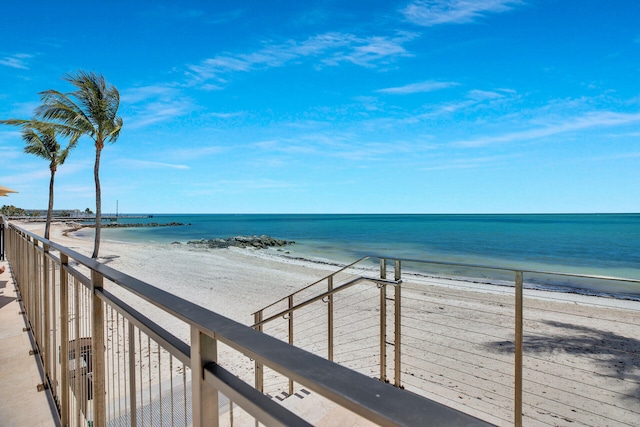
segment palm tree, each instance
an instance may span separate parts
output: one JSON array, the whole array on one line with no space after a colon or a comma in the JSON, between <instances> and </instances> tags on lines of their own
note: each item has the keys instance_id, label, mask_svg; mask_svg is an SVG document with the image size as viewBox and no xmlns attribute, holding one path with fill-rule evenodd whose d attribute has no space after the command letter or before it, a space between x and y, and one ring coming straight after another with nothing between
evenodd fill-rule
<instances>
[{"instance_id":1,"label":"palm tree","mask_svg":"<svg viewBox=\"0 0 640 427\"><path fill-rule=\"evenodd\" d=\"M25 153L31 154L49 161L49 168L51 174L49 188L49 200L44 238L49 239L50 227L54 202L54 179L58 166L64 164L70 151L77 145L77 137L72 137L69 142L66 148L62 149L56 138L58 131L55 124L34 121L28 126L23 128L22 136L26 144L24 149Z\"/></svg>"},{"instance_id":2,"label":"palm tree","mask_svg":"<svg viewBox=\"0 0 640 427\"><path fill-rule=\"evenodd\" d=\"M22 126L22 137L26 144L24 150L25 153L34 155L49 161L49 168L51 174L49 188L49 198L44 237L49 240L54 200L54 181L57 168L65 162L70 152L77 144L77 135L72 136L66 148L62 149L57 139L60 129L56 124L47 122L42 122L34 120L17 120L1 120L0 124L4 124L18 126Z\"/></svg>"},{"instance_id":3,"label":"palm tree","mask_svg":"<svg viewBox=\"0 0 640 427\"><path fill-rule=\"evenodd\" d=\"M73 138L83 135L87 135L94 141L96 152L94 172L96 203L96 220L94 250L91 258L98 258L100 242L101 218L101 192L99 174L101 152L107 142L116 143L124 121L117 114L120 96L116 87L107 84L103 76L92 72L79 71L74 74L68 74L62 78L76 87L75 91L67 94L54 90L40 92L42 104L36 111L38 116L45 120L58 122L62 134Z\"/></svg>"}]
</instances>

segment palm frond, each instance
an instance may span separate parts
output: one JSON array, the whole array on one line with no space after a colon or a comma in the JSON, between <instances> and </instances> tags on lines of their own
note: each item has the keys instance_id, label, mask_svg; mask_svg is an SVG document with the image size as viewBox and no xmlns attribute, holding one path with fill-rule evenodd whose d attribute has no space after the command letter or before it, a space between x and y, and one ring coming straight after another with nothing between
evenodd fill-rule
<instances>
[{"instance_id":1,"label":"palm frond","mask_svg":"<svg viewBox=\"0 0 640 427\"><path fill-rule=\"evenodd\" d=\"M62 150L57 138L63 133L61 131L64 127L56 123L33 120L23 126L22 136L25 143L24 152L50 161L50 167L55 168L59 165L63 164L70 152L77 144L80 134L75 133L70 138L66 148Z\"/></svg>"},{"instance_id":2,"label":"palm frond","mask_svg":"<svg viewBox=\"0 0 640 427\"><path fill-rule=\"evenodd\" d=\"M32 122L30 121L32 120L14 119L9 119L5 120L0 120L0 124L10 125L15 126L23 126L27 125Z\"/></svg>"},{"instance_id":3,"label":"palm frond","mask_svg":"<svg viewBox=\"0 0 640 427\"><path fill-rule=\"evenodd\" d=\"M78 101L74 104L75 110L69 110L63 114L63 111L58 112L58 119L70 125L69 116L78 115L78 110L82 112L81 118L77 118L73 125L96 141L96 144L107 142L115 142L122 127L122 119L117 114L120 99L119 92L114 86L108 85L103 76L92 72L80 71L68 74L63 78L77 89L70 94ZM68 114L69 117L63 118L64 114ZM70 100L69 96L65 97Z\"/></svg>"},{"instance_id":4,"label":"palm frond","mask_svg":"<svg viewBox=\"0 0 640 427\"><path fill-rule=\"evenodd\" d=\"M56 136L57 131L54 125L41 122L35 122L29 127L25 127L22 133L23 139L26 144L24 150L26 153L35 155L51 162L52 164L56 162L60 149L60 145L57 141Z\"/></svg>"},{"instance_id":5,"label":"palm frond","mask_svg":"<svg viewBox=\"0 0 640 427\"><path fill-rule=\"evenodd\" d=\"M36 115L45 120L51 121L53 120L66 126L62 129L64 136L70 136L76 133L88 134L91 138L95 132L95 129L91 122L79 106L66 94L53 90L49 90L40 93L42 104L36 110Z\"/></svg>"}]
</instances>

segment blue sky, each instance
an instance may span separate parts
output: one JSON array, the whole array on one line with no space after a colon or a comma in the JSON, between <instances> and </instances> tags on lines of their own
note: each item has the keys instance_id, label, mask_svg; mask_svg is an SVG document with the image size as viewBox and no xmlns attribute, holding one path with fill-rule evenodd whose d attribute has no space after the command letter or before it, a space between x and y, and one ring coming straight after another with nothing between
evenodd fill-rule
<instances>
[{"instance_id":1,"label":"blue sky","mask_svg":"<svg viewBox=\"0 0 640 427\"><path fill-rule=\"evenodd\" d=\"M459 0L163 2L159 1L59 2L27 1L5 3L0 21L0 118L30 118L43 89L72 90L60 77L76 70L98 71L120 90L124 126L119 140L102 151L101 177L104 212L114 212L118 200L120 212L189 213L411 213L640 212L640 2L625 0ZM23 143L17 128L0 127L0 184L20 191L0 202L26 208L45 208L48 200L48 162L23 153ZM56 174L56 208L94 208L93 162L95 148L87 137Z\"/></svg>"}]
</instances>

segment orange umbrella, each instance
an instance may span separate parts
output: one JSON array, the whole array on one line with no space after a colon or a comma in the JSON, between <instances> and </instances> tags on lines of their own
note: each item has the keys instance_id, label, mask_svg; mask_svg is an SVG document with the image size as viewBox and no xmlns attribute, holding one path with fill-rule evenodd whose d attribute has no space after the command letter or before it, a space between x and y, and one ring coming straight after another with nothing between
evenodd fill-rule
<instances>
[{"instance_id":1,"label":"orange umbrella","mask_svg":"<svg viewBox=\"0 0 640 427\"><path fill-rule=\"evenodd\" d=\"M8 193L17 193L17 191L11 189L0 185L0 196L7 196Z\"/></svg>"}]
</instances>

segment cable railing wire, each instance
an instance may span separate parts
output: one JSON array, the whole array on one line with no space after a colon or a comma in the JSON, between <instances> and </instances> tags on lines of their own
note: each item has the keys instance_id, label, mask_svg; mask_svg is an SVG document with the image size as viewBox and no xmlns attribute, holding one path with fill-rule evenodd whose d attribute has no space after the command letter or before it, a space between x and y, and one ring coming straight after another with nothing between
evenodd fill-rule
<instances>
[{"instance_id":1,"label":"cable railing wire","mask_svg":"<svg viewBox=\"0 0 640 427\"><path fill-rule=\"evenodd\" d=\"M509 285L504 278L495 279L489 274L479 275L480 279L419 272L406 268L409 263L441 265L524 274L542 274L570 277L640 283L640 280L564 273L558 273L424 260L402 260L405 269L402 276L398 274L399 261L391 258L395 264L396 278L403 277L402 313L398 319L393 319L397 304L395 292L380 295L386 306L384 315L377 309L376 296L367 297L359 293L340 298L346 290L334 293L333 326L332 333L334 358L341 358L349 352L338 348L346 337L362 336L364 340L374 340L386 330L385 341L379 348L386 348L387 374L397 375L397 364L400 363L403 382L411 382L413 378L405 366L433 363L433 356L442 359L430 371L440 371L451 368L448 364L456 365L455 376L466 375L482 382L478 390L483 394L489 387L497 389L501 400L512 402L513 396L499 390L516 390L519 385L514 384L513 353L517 339L514 335L514 311L519 309L514 301L514 281ZM526 302L524 324L525 381L535 388L545 386L543 381L532 381L528 373L533 370L539 376L547 375L551 381L564 382L591 390L609 390L613 399L623 400L636 395L628 389L638 383L626 373L609 376L589 369L585 363L605 363L611 358L631 359L638 354L628 336L614 336L618 341L580 345L579 339L564 351L583 354L585 361L577 363L559 356L557 352L547 357L538 357L530 348L530 340L562 339L560 335L549 336L554 324L544 324L546 316L567 315L568 309L576 322L590 322L594 314L582 299L573 307L570 295L547 293L538 285L530 286L524 282ZM565 408L541 410L547 415L533 416L526 400L521 412L542 424L553 425L553 417L565 418L570 421L575 416ZM609 323L626 310L638 318L637 304L629 303L621 304L621 310L592 298L589 307L619 310L603 318ZM318 317L305 319L303 329L294 323L294 335L315 330L308 322L326 323L329 319L321 313ZM354 313L359 310L369 310L371 305L375 309L372 317L361 317ZM593 385L587 380L580 380L580 375L604 379ZM400 322L401 336L394 338L393 331L395 320ZM381 257L380 277L386 277L386 258ZM636 326L634 322L622 316L617 325ZM377 257L366 257L349 265L351 270L358 272L357 263ZM399 343L401 360L394 355L395 343ZM487 360L498 368L491 369L481 366ZM370 355L352 356L346 359L369 359ZM341 301L348 308L346 313L337 309ZM503 408L502 420L508 419L509 408ZM613 380L621 381L625 388L610 385ZM574 397L590 401L580 393L574 393ZM634 410L624 409L621 413L635 414ZM515 416L516 425L523 419ZM373 267L368 267L367 273L374 271ZM604 330L598 336L606 337ZM539 367L526 365L536 363ZM457 303L449 302L454 297ZM298 299L296 304L305 304Z\"/></svg>"}]
</instances>

